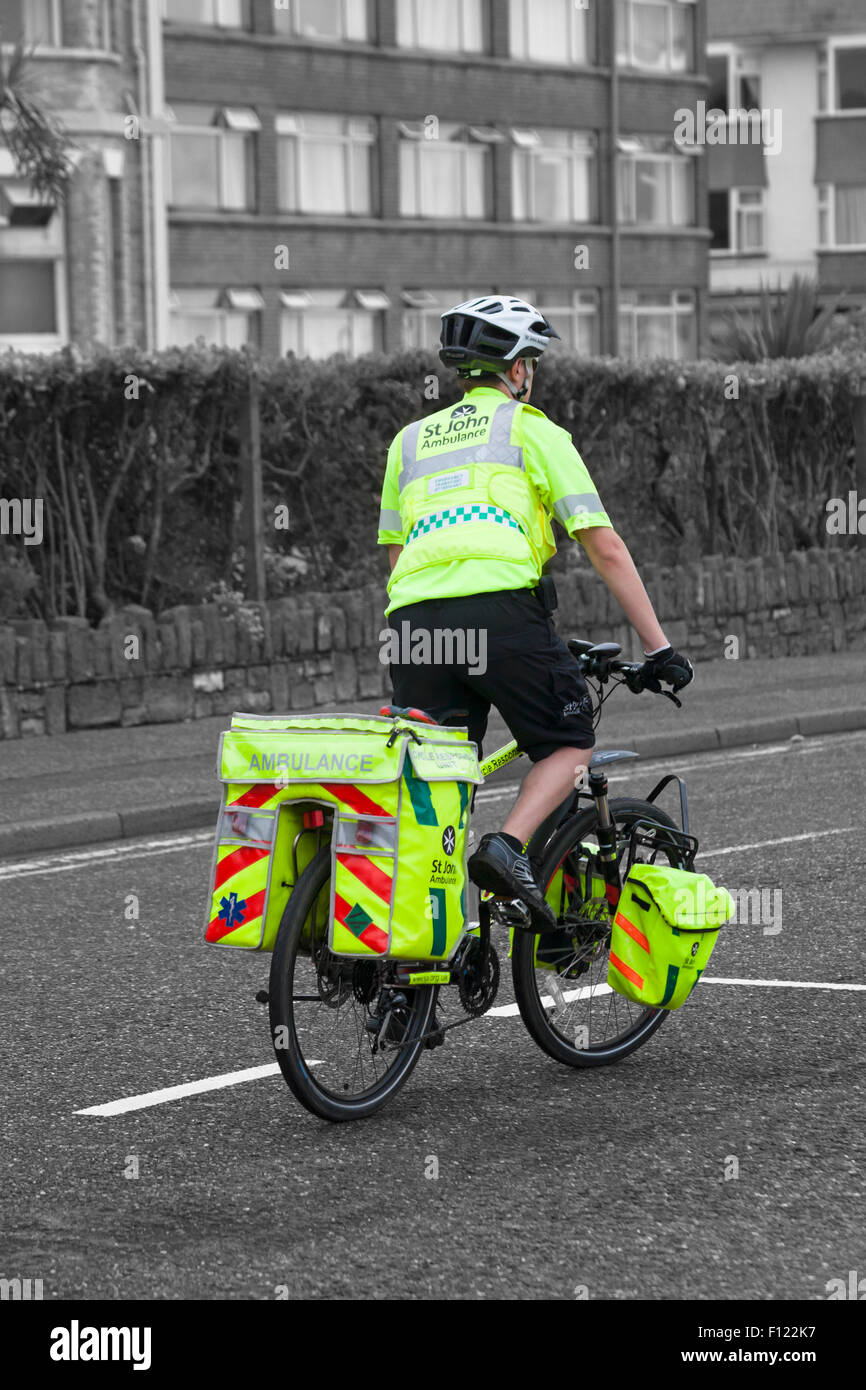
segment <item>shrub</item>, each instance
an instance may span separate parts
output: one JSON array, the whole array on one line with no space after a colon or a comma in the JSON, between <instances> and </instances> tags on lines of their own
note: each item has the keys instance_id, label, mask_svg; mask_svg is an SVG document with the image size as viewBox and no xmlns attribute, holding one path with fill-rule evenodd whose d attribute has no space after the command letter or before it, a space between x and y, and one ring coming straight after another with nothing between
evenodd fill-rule
<instances>
[{"instance_id":1,"label":"shrub","mask_svg":"<svg viewBox=\"0 0 866 1390\"><path fill-rule=\"evenodd\" d=\"M380 494L389 442L403 425L458 399L460 386L431 353L317 362L289 358L261 362L254 353L200 348L148 356L126 349L82 361L73 349L51 358L0 356L0 496L44 498L44 543L25 549L12 538L0 543L0 585L7 616L80 614L97 621L118 604L136 602L157 609L243 589L239 463L251 378L259 378L266 535L265 566L270 595L277 596L296 586L350 590L369 582L384 582L388 562L375 543ZM640 562L670 563L711 553L745 556L828 544L825 503L855 486L853 412L864 356L840 351L827 356L724 367L717 363L631 362L550 356L538 373L532 401L570 431L615 522ZM273 525L277 507L289 507L289 530Z\"/></svg>"}]
</instances>

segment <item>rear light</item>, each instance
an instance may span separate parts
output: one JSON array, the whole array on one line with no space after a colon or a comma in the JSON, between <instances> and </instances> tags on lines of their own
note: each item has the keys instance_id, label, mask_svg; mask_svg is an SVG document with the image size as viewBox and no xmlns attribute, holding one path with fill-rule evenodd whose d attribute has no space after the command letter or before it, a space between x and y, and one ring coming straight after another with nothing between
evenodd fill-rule
<instances>
[{"instance_id":1,"label":"rear light","mask_svg":"<svg viewBox=\"0 0 866 1390\"><path fill-rule=\"evenodd\" d=\"M320 810L305 812L303 816L303 822L304 828L308 830L315 829L322 827L324 823L324 812Z\"/></svg>"}]
</instances>

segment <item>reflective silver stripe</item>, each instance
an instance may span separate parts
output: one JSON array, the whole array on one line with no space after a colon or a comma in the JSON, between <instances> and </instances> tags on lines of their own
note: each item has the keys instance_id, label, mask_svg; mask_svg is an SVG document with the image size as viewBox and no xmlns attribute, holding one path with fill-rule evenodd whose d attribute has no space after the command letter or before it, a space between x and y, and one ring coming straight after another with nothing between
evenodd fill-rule
<instances>
[{"instance_id":1,"label":"reflective silver stripe","mask_svg":"<svg viewBox=\"0 0 866 1390\"><path fill-rule=\"evenodd\" d=\"M387 510L380 510L379 525L379 531L396 532L402 532L402 519L399 511Z\"/></svg>"},{"instance_id":2,"label":"reflective silver stripe","mask_svg":"<svg viewBox=\"0 0 866 1390\"><path fill-rule=\"evenodd\" d=\"M438 473L477 463L496 463L524 470L523 448L510 445L512 424L520 403L513 401L496 408L488 443L448 451L420 459L416 458L419 438L424 421L415 422L406 429L403 436L400 491L419 479Z\"/></svg>"},{"instance_id":3,"label":"reflective silver stripe","mask_svg":"<svg viewBox=\"0 0 866 1390\"><path fill-rule=\"evenodd\" d=\"M557 500L554 504L554 512L558 520L565 524L575 515L600 512L605 512L600 498L595 492L586 494L565 496Z\"/></svg>"}]
</instances>

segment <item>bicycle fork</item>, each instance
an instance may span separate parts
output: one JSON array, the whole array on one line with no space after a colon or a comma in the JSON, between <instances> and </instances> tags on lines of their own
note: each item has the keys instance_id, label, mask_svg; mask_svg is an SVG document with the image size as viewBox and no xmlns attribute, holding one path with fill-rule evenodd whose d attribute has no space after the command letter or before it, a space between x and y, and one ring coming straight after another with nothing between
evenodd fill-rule
<instances>
[{"instance_id":1,"label":"bicycle fork","mask_svg":"<svg viewBox=\"0 0 866 1390\"><path fill-rule=\"evenodd\" d=\"M597 835L602 873L605 881L607 901L615 908L622 892L622 885L616 841L616 829L609 809L608 796L608 781L605 773L600 769L591 769L589 773L589 790L595 804L597 820Z\"/></svg>"}]
</instances>

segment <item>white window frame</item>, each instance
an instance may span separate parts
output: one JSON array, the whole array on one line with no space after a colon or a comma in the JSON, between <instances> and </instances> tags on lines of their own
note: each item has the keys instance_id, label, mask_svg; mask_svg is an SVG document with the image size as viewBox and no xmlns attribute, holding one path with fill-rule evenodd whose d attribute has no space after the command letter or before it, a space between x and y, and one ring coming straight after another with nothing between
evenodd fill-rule
<instances>
[{"instance_id":1,"label":"white window frame","mask_svg":"<svg viewBox=\"0 0 866 1390\"><path fill-rule=\"evenodd\" d=\"M412 42L406 42L396 38L397 46L404 51L480 54L487 52L488 37L485 31L486 25L486 15L483 0L460 0L458 8L461 28L459 45L453 48L439 49L420 45L418 41L419 26L419 10L430 6L431 0L396 0L400 7L400 13L404 13L403 6L407 7L406 12L411 14ZM467 16L469 4L477 5L480 22L481 41L479 46L467 47L467 34L469 27Z\"/></svg>"},{"instance_id":2,"label":"white window frame","mask_svg":"<svg viewBox=\"0 0 866 1390\"><path fill-rule=\"evenodd\" d=\"M490 142L473 139L465 126L449 123L440 123L437 140L430 140L404 123L397 123L400 132L399 155L401 169L400 188L400 217L409 220L420 220L434 224L445 221L483 222L490 219ZM489 152L482 157L483 181L483 209L480 217L468 216L469 194L470 160L461 158L461 210L438 217L418 211L406 211L403 206L405 190L402 174L403 151L414 149L418 152L414 180L416 190L420 190L424 177L424 159L436 158L435 152L447 146L456 147L463 154L478 149Z\"/></svg>"},{"instance_id":3,"label":"white window frame","mask_svg":"<svg viewBox=\"0 0 866 1390\"><path fill-rule=\"evenodd\" d=\"M241 32L248 32L250 0L240 0L241 20L239 24L221 18L224 13L223 6L232 0L206 0L211 9L211 18L199 21L184 19L174 19L171 14L172 0L161 0L162 19L164 23L185 27L226 29Z\"/></svg>"},{"instance_id":4,"label":"white window frame","mask_svg":"<svg viewBox=\"0 0 866 1390\"><path fill-rule=\"evenodd\" d=\"M17 262L49 262L54 268L55 328L53 332L37 333L0 333L0 345L27 353L49 352L60 349L69 339L64 214L62 207L57 207L54 212L49 228L11 227L0 224L0 259L5 265ZM11 154L6 149L0 149L0 182L20 185L26 182L18 177Z\"/></svg>"},{"instance_id":5,"label":"white window frame","mask_svg":"<svg viewBox=\"0 0 866 1390\"><path fill-rule=\"evenodd\" d=\"M835 191L833 185L820 184L817 191L818 233L818 247L822 250L832 250L835 246Z\"/></svg>"},{"instance_id":6,"label":"white window frame","mask_svg":"<svg viewBox=\"0 0 866 1390\"><path fill-rule=\"evenodd\" d=\"M372 151L378 146L378 133L375 118L354 116L324 112L309 113L297 112L279 112L276 117L275 125L278 144L291 138L295 145L294 168L295 186L290 206L283 202L282 175L278 174L278 190L279 210L288 214L314 217L321 216L370 217L375 215L375 169L372 157L368 163L367 209L360 212L352 211L355 171L351 153L358 146ZM300 152L303 144L314 145L339 143L343 152L343 166L345 211L338 213L322 213L305 206L304 190L302 186ZM303 129L304 115L327 116L342 123L343 130L327 133Z\"/></svg>"},{"instance_id":7,"label":"white window frame","mask_svg":"<svg viewBox=\"0 0 866 1390\"><path fill-rule=\"evenodd\" d=\"M619 199L619 218L622 225L629 228L677 228L694 227L696 223L696 178L694 161L678 151L671 151L666 141L664 148L654 148L651 140L644 141L637 137L623 136L620 141L617 195ZM668 203L668 218L663 223L637 220L637 172L639 164L648 162L664 164L671 171L667 181ZM686 221L673 221L673 215L675 198L673 172L674 167L690 169L688 196L691 204ZM623 188L623 170L629 170L629 188L625 197Z\"/></svg>"},{"instance_id":8,"label":"white window frame","mask_svg":"<svg viewBox=\"0 0 866 1390\"><path fill-rule=\"evenodd\" d=\"M212 294L213 302L210 306L183 305L180 297L185 293L185 288L169 291L169 343L179 346L192 346L199 336L219 347L228 346L226 330L231 319L246 319L246 342L255 345L260 344L261 332L261 322L260 315L265 302L260 292L254 289L215 289L207 292ZM171 328L171 309L179 309L185 319L199 319L212 323L215 318L221 329L219 338L210 338L203 332L184 344L176 344Z\"/></svg>"},{"instance_id":9,"label":"white window frame","mask_svg":"<svg viewBox=\"0 0 866 1390\"><path fill-rule=\"evenodd\" d=\"M317 309L326 314L343 316L349 335L350 346L347 352L339 346L333 348L333 353L344 352L349 359L363 354L354 342L358 319L373 323L373 352L380 351L383 341L384 311L391 301L384 291L369 289L357 291L321 290L322 294L342 296L342 302L337 305L316 303L316 291L284 291L280 296L283 307L280 319L280 355L285 356L295 348L287 343L291 323L290 314L300 319L299 357L308 357L304 336L305 318L313 315Z\"/></svg>"},{"instance_id":10,"label":"white window frame","mask_svg":"<svg viewBox=\"0 0 866 1390\"><path fill-rule=\"evenodd\" d=\"M307 35L301 32L300 7L300 0L289 0L289 7L274 12L289 16L289 24L285 27L274 27L274 33L281 37L290 36L311 43L369 43L371 39L369 17L366 1L360 5L363 15L363 35L349 35L349 5L352 0L340 0L340 33L332 36L326 35Z\"/></svg>"},{"instance_id":11,"label":"white window frame","mask_svg":"<svg viewBox=\"0 0 866 1390\"><path fill-rule=\"evenodd\" d=\"M866 111L866 106L842 110L838 108L838 89L836 55L840 50L851 48L861 48L866 50L866 31L856 35L848 35L829 38L819 58L819 77L822 58L826 61L827 67L826 78L827 108L825 113L840 118L861 118Z\"/></svg>"},{"instance_id":12,"label":"white window frame","mask_svg":"<svg viewBox=\"0 0 866 1390\"><path fill-rule=\"evenodd\" d=\"M845 253L856 253L866 251L866 241L859 243L839 243L837 239L838 231L837 202L840 187L845 187L850 185L829 184L823 184L818 186L818 244L821 251L837 251ZM821 242L821 230L822 218L825 223L828 240ZM849 186L866 187L866 177L861 184Z\"/></svg>"},{"instance_id":13,"label":"white window frame","mask_svg":"<svg viewBox=\"0 0 866 1390\"><path fill-rule=\"evenodd\" d=\"M173 177L173 151L169 151L167 163L168 190L167 201L169 208L179 211L248 212L255 210L257 194L256 183L256 158L255 135L261 128L261 123L253 108L227 107L212 107L203 102L201 108L215 112L209 125L196 125L174 118L170 128L170 135L189 135L212 138L218 142L218 179L217 202L203 205L178 203L174 199ZM228 166L229 150L226 134L241 135L243 142L245 185L249 192L248 200L239 208L226 202L226 191L230 182Z\"/></svg>"},{"instance_id":14,"label":"white window frame","mask_svg":"<svg viewBox=\"0 0 866 1390\"><path fill-rule=\"evenodd\" d=\"M767 254L767 208L766 189L759 187L738 187L731 190L731 226L734 233L735 253L741 256L763 255ZM740 219L753 218L760 220L760 246L745 248L740 235Z\"/></svg>"},{"instance_id":15,"label":"white window frame","mask_svg":"<svg viewBox=\"0 0 866 1390\"><path fill-rule=\"evenodd\" d=\"M598 356L601 349L601 328L600 295L598 289L578 290L559 296L557 291L535 291L521 288L518 295L538 308L542 315L560 332L560 336L565 339L562 328L567 322L573 331L581 320L591 325L592 347L587 356ZM548 352L555 354L562 351L580 352L572 343L566 343L561 348L554 339ZM572 339L577 334L572 332Z\"/></svg>"},{"instance_id":16,"label":"white window frame","mask_svg":"<svg viewBox=\"0 0 866 1390\"><path fill-rule=\"evenodd\" d=\"M641 295L654 294L658 297L662 292L639 290L621 292L617 310L619 322L620 350L622 354L636 360L652 360L637 357L637 320L641 317L650 317L665 312L669 317L672 343L676 343L676 326L678 318L692 317L693 341L697 347L697 306L695 293L691 291L671 291L668 296L669 304L642 305L638 302ZM629 319L628 328L630 340L627 353L623 346L624 332L623 320L627 315ZM671 360L691 360L675 357Z\"/></svg>"},{"instance_id":17,"label":"white window frame","mask_svg":"<svg viewBox=\"0 0 866 1390\"><path fill-rule=\"evenodd\" d=\"M549 66L555 64L553 59L530 57L530 42L532 30L532 0L510 0L509 11L509 53L512 58L522 63ZM571 0L560 0L567 11L571 21L569 28L569 52L561 60L562 66L586 67L591 65L590 43L591 38L588 8L580 8ZM519 18L514 22L519 7ZM517 23L521 32L517 34Z\"/></svg>"},{"instance_id":18,"label":"white window frame","mask_svg":"<svg viewBox=\"0 0 866 1390\"><path fill-rule=\"evenodd\" d=\"M21 20L21 33L25 45L38 43L40 49L62 49L64 45L62 0L48 0L49 10L49 34L41 34L37 28L37 21L34 20L32 7L27 0L20 0ZM5 37L2 44L3 49L11 51L13 44L11 38Z\"/></svg>"},{"instance_id":19,"label":"white window frame","mask_svg":"<svg viewBox=\"0 0 866 1390\"><path fill-rule=\"evenodd\" d=\"M637 73L645 73L657 76L667 74L680 77L685 73L693 72L697 61L696 22L696 0L622 0L628 9L628 23L627 34L622 34L622 26L618 24L616 62L624 68ZM647 67L636 63L634 59L634 38L632 21L634 10L641 6L658 6L663 3L667 11L666 38L666 63L664 67ZM676 7L687 7L692 9L692 44L691 65L683 69L673 68L673 14ZM625 48L626 60L621 62L620 53Z\"/></svg>"},{"instance_id":20,"label":"white window frame","mask_svg":"<svg viewBox=\"0 0 866 1390\"><path fill-rule=\"evenodd\" d=\"M598 148L594 132L566 131L559 128L512 129L514 147L512 159L512 217L516 220L537 223L551 222L550 218L538 214L536 180L537 168L534 156L545 153L553 154L563 157L570 156L570 214L565 223L554 225L591 225L597 214ZM578 172L579 168L586 173L589 212L586 219L579 219L577 215ZM526 207L525 219L517 217L517 201L520 194L518 183L521 179L525 180L523 195ZM545 144L545 137L550 134L569 135L569 145Z\"/></svg>"},{"instance_id":21,"label":"white window frame","mask_svg":"<svg viewBox=\"0 0 866 1390\"><path fill-rule=\"evenodd\" d=\"M731 188L727 190L730 243L727 248L711 248L712 258L722 258L761 256L767 254L767 208L766 189L756 186ZM745 249L741 244L740 231L740 218L751 215L761 217L761 247ZM750 204L747 199L758 197L757 205Z\"/></svg>"}]
</instances>

